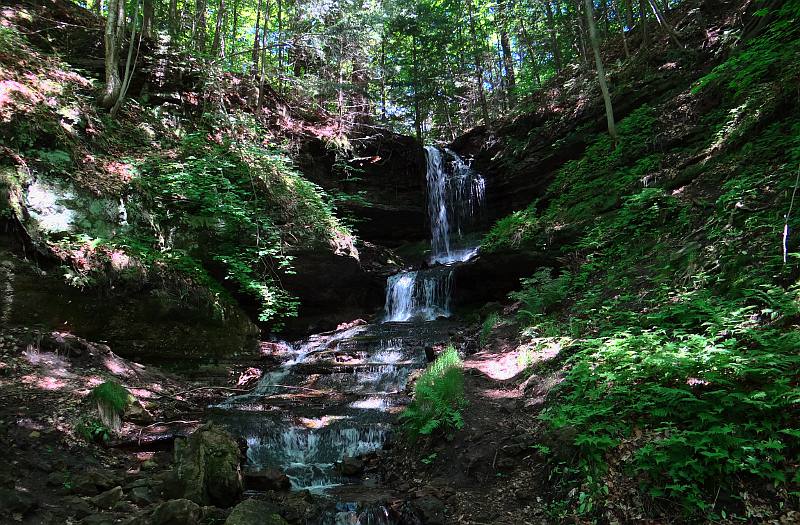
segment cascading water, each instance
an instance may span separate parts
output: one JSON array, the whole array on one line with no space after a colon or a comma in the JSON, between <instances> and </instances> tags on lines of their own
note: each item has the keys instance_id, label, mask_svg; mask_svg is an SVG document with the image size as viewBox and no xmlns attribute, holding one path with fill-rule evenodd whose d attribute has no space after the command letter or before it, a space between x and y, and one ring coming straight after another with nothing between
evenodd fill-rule
<instances>
[{"instance_id":1,"label":"cascading water","mask_svg":"<svg viewBox=\"0 0 800 525\"><path fill-rule=\"evenodd\" d=\"M428 263L443 266L423 270L403 272L390 276L387 281L384 322L406 322L414 319L429 320L450 316L450 300L453 270L448 266L467 261L477 253L477 246L470 246L464 235L465 228L479 216L485 199L485 180L452 151L426 146L427 165L428 211L431 233L431 254Z\"/></svg>"}]
</instances>

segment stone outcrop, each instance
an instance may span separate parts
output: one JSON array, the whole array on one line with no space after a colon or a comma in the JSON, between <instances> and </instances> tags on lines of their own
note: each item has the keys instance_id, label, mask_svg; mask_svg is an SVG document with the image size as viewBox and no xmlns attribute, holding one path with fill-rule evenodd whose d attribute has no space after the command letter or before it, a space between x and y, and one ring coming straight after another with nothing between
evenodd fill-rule
<instances>
[{"instance_id":1,"label":"stone outcrop","mask_svg":"<svg viewBox=\"0 0 800 525\"><path fill-rule=\"evenodd\" d=\"M170 498L184 498L201 505L212 505L225 508L233 506L238 500L243 490L243 484L240 466L240 449L235 439L219 426L209 423L200 428L185 440L177 440L175 444L175 465L170 486L165 488L165 495Z\"/></svg>"}]
</instances>

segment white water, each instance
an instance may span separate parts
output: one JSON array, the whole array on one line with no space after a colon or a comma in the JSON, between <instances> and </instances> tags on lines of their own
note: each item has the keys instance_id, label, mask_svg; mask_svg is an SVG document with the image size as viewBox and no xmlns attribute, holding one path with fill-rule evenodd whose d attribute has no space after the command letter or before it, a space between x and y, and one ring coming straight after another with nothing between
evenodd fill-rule
<instances>
[{"instance_id":1,"label":"white water","mask_svg":"<svg viewBox=\"0 0 800 525\"><path fill-rule=\"evenodd\" d=\"M384 322L405 322L413 319L432 320L442 316L446 317L450 315L450 299L452 284L452 269L445 268L423 271L402 272L389 277L387 283Z\"/></svg>"}]
</instances>

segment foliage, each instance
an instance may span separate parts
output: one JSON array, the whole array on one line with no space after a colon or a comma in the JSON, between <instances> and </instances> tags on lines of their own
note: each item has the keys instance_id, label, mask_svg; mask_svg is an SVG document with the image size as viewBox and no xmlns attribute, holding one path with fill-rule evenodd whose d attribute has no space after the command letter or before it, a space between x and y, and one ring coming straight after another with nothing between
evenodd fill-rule
<instances>
[{"instance_id":1,"label":"foliage","mask_svg":"<svg viewBox=\"0 0 800 525\"><path fill-rule=\"evenodd\" d=\"M787 0L771 12L766 6L756 11L756 18L774 17L763 32L746 42L744 46L725 61L699 80L693 90L695 94L712 86L723 84L734 97L738 98L750 93L759 83L767 81L781 82L785 79L795 78L800 72L800 67L795 59L800 50L800 0Z\"/></svg>"},{"instance_id":2,"label":"foliage","mask_svg":"<svg viewBox=\"0 0 800 525\"><path fill-rule=\"evenodd\" d=\"M466 403L463 390L463 372L462 361L452 344L426 368L415 383L413 402L402 413L400 417L409 438L415 440L421 436L430 435L437 431L448 434L463 427L464 423L461 411Z\"/></svg>"},{"instance_id":3,"label":"foliage","mask_svg":"<svg viewBox=\"0 0 800 525\"><path fill-rule=\"evenodd\" d=\"M261 306L259 318L279 329L282 319L296 315L298 303L280 285L279 274L291 272L292 256L286 252L291 243L312 246L330 242L339 227L320 189L296 173L281 152L230 141L220 144L207 141L203 134L187 134L181 145L181 157L169 162L154 160L141 165L142 176L136 181L151 200L147 207L156 211L160 231L154 235L131 237L125 240L125 245L148 261L163 261L222 293L212 275L215 267L224 270L224 281L231 283L235 291L246 293L257 299ZM164 230L176 229L181 236L163 244Z\"/></svg>"},{"instance_id":4,"label":"foliage","mask_svg":"<svg viewBox=\"0 0 800 525\"><path fill-rule=\"evenodd\" d=\"M481 243L481 250L487 252L494 252L506 249L516 249L533 243L541 232L541 225L536 212L536 203L534 202L524 209L514 212L510 215L500 219L484 237Z\"/></svg>"},{"instance_id":5,"label":"foliage","mask_svg":"<svg viewBox=\"0 0 800 525\"><path fill-rule=\"evenodd\" d=\"M81 419L76 426L76 430L80 436L84 438L87 441L97 443L105 443L109 441L111 437L111 430L101 421L97 419ZM65 480L64 484L66 488L69 481Z\"/></svg>"},{"instance_id":6,"label":"foliage","mask_svg":"<svg viewBox=\"0 0 800 525\"><path fill-rule=\"evenodd\" d=\"M511 298L522 303L517 315L521 321L531 323L565 300L570 289L571 275L565 272L553 278L553 270L549 268L541 268L530 277L521 280L521 289L510 294Z\"/></svg>"},{"instance_id":7,"label":"foliage","mask_svg":"<svg viewBox=\"0 0 800 525\"><path fill-rule=\"evenodd\" d=\"M493 330L498 322L499 316L497 312L491 312L485 319L482 324L479 336L479 342L480 346L485 346Z\"/></svg>"}]
</instances>

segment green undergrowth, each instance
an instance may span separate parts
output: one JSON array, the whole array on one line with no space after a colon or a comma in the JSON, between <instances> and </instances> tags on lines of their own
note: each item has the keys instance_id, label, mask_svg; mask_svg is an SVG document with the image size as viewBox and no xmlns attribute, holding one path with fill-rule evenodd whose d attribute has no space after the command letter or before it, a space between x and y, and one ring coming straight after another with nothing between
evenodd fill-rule
<instances>
[{"instance_id":1,"label":"green undergrowth","mask_svg":"<svg viewBox=\"0 0 800 525\"><path fill-rule=\"evenodd\" d=\"M189 115L183 109L151 108L144 101L129 100L116 120L95 106L97 84L56 57L37 50L17 29L2 27L0 31L4 52L0 58L0 76L10 79L8 101L0 111L0 144L15 154L0 159L0 188L6 219L17 219L39 244L63 261L65 279L74 286L123 290L125 281L138 288L144 283L153 284L182 304L210 308L213 314L224 318L239 298L273 329L280 329L286 319L297 315L298 301L280 283L293 272L293 260L298 252L320 250L346 252L354 241L348 229L336 218L337 196L329 196L299 173L288 158L288 145L266 139L273 135L245 111L232 107L223 113L212 109ZM43 183L57 203L72 211L70 222L51 232L23 211L25 187L34 180Z\"/></svg>"},{"instance_id":2,"label":"green undergrowth","mask_svg":"<svg viewBox=\"0 0 800 525\"><path fill-rule=\"evenodd\" d=\"M425 369L415 383L413 402L400 414L401 421L408 437L413 441L422 436L427 436L437 433L451 436L454 431L463 428L464 422L461 411L465 406L463 364L454 346L448 346L446 350L432 363Z\"/></svg>"},{"instance_id":3,"label":"green undergrowth","mask_svg":"<svg viewBox=\"0 0 800 525\"><path fill-rule=\"evenodd\" d=\"M626 490L632 487L649 515L712 521L732 516L755 521L800 507L800 384L797 379L800 368L800 220L796 202L788 215L800 168L800 118L788 86L797 75L799 1L780 5L772 25L733 54L694 87L692 96L702 105L714 97L698 120L713 133L690 135L693 140L663 150L652 138L675 124L661 119L662 109L645 105L619 123L621 142L616 149L600 134L580 159L565 164L550 187L546 206L531 206L500 221L484 239L485 250L523 249L543 242L551 230L568 225L580 233L566 246L561 246L561 269L538 269L510 296L518 305L517 320L523 327L520 338L570 338L562 382L554 389L540 417L551 435L569 436L567 450L548 451L550 473L557 479L551 502L561 515L575 512L598 516L615 505L633 505ZM676 173L671 167L688 158L695 159ZM785 262L783 236L785 222L788 228Z\"/></svg>"}]
</instances>

